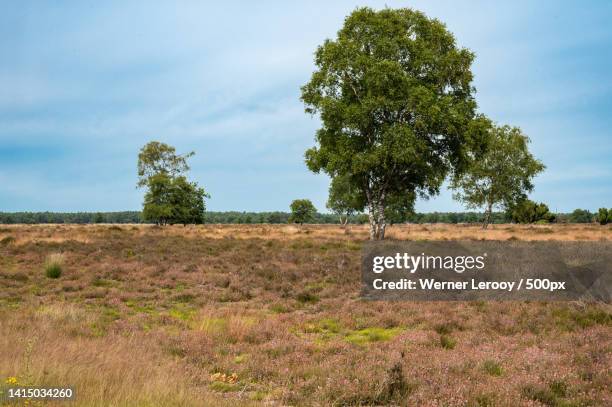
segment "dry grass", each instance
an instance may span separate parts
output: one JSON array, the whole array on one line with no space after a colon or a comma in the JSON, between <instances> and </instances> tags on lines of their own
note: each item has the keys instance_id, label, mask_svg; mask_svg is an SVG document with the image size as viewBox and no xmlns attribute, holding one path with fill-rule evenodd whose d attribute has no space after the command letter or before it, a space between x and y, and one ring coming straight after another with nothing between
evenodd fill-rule
<instances>
[{"instance_id":1,"label":"dry grass","mask_svg":"<svg viewBox=\"0 0 612 407\"><path fill-rule=\"evenodd\" d=\"M608 305L565 303L400 303L364 302L359 299L360 248L367 235L366 227L352 227L349 236L338 226L211 225L196 227L36 225L2 227L0 240L11 235L10 244L0 245L0 379L16 375L20 381L40 385L73 385L78 395L74 405L94 406L307 405L378 405L382 404L466 406L565 405L610 405L611 310ZM497 225L485 232L477 226L410 225L389 228L389 236L400 239L610 240L611 227L568 225L540 226ZM41 271L48 254L64 252L64 268L60 279L47 279Z\"/></svg>"}]
</instances>

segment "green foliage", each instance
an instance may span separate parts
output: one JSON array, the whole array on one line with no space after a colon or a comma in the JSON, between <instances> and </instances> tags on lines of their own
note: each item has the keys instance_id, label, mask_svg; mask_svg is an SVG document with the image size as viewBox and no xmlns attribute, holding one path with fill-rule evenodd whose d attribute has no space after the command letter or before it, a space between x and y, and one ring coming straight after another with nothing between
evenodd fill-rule
<instances>
[{"instance_id":1,"label":"green foliage","mask_svg":"<svg viewBox=\"0 0 612 407\"><path fill-rule=\"evenodd\" d=\"M360 345L365 345L372 342L387 341L395 337L401 332L401 328L391 328L373 327L363 329L349 332L346 337L346 341L353 344Z\"/></svg>"},{"instance_id":2,"label":"green foliage","mask_svg":"<svg viewBox=\"0 0 612 407\"><path fill-rule=\"evenodd\" d=\"M448 335L442 334L439 339L440 343L440 346L445 349L450 349L448 350L454 349L457 343L455 339Z\"/></svg>"},{"instance_id":3,"label":"green foliage","mask_svg":"<svg viewBox=\"0 0 612 407\"><path fill-rule=\"evenodd\" d=\"M94 223L95 213L81 212L77 213L29 212L18 212L12 213L0 212L0 224L81 224ZM205 223L212 224L284 224L288 223L290 212L240 212L236 211L212 212L206 211ZM413 223L477 223L481 220L483 215L477 212L433 212L429 213L410 213L403 221ZM122 212L106 212L102 213L107 223L151 223L142 219L142 213L137 211L126 211ZM311 223L322 224L333 224L338 222L337 214L327 213L316 213ZM354 214L349 217L348 223L357 224L364 224L368 222L368 214ZM493 212L491 223L507 223L506 214L501 212Z\"/></svg>"},{"instance_id":4,"label":"green foliage","mask_svg":"<svg viewBox=\"0 0 612 407\"><path fill-rule=\"evenodd\" d=\"M147 185L150 177L160 174L164 174L171 178L175 177L183 173L187 172L190 168L187 163L186 159L194 155L194 151L183 155L177 155L174 147L157 141L153 141L146 144L141 150L138 157L138 175L139 177L138 186L142 187Z\"/></svg>"},{"instance_id":5,"label":"green foliage","mask_svg":"<svg viewBox=\"0 0 612 407\"><path fill-rule=\"evenodd\" d=\"M533 188L532 179L545 168L543 164L532 156L528 149L529 138L523 134L519 128L507 126L495 126L489 122L487 134L486 146L476 154L473 155L467 170L453 178L451 186L456 192L454 197L466 204L468 208L485 208L485 215L483 227L487 226L490 220L490 215L494 207L501 207L507 210L516 205L516 201L522 200L526 192L530 192Z\"/></svg>"},{"instance_id":6,"label":"green foliage","mask_svg":"<svg viewBox=\"0 0 612 407\"><path fill-rule=\"evenodd\" d=\"M398 224L408 222L415 215L414 210L414 206L416 199L416 194L413 192L409 192L403 195L393 195L388 198L384 214L386 221L391 224Z\"/></svg>"},{"instance_id":7,"label":"green foliage","mask_svg":"<svg viewBox=\"0 0 612 407\"><path fill-rule=\"evenodd\" d=\"M204 198L208 196L203 189L198 187L196 183L189 183L183 175L172 179L167 175L162 173L150 177L147 184L148 190L145 196L143 211L142 215L144 220L148 221L152 221L158 224L173 224L177 223L186 224L198 224L203 223L205 207Z\"/></svg>"},{"instance_id":8,"label":"green foliage","mask_svg":"<svg viewBox=\"0 0 612 407\"><path fill-rule=\"evenodd\" d=\"M315 294L309 291L305 290L297 294L296 299L298 301L301 303L316 303L319 301L319 297Z\"/></svg>"},{"instance_id":9,"label":"green foliage","mask_svg":"<svg viewBox=\"0 0 612 407\"><path fill-rule=\"evenodd\" d=\"M161 225L178 223L187 224L203 224L205 208L204 198L208 196L203 188L198 187L197 183L189 182L183 174L190 169L185 159L195 154L193 152L183 155L176 155L174 147L158 142L150 142L142 148L138 158L138 172L139 178L138 187L147 186L147 191L145 195L142 216L145 221L151 221Z\"/></svg>"},{"instance_id":10,"label":"green foliage","mask_svg":"<svg viewBox=\"0 0 612 407\"><path fill-rule=\"evenodd\" d=\"M554 381L546 387L529 385L529 386L524 387L522 392L524 397L531 400L536 401L546 406L557 407L565 407L585 405L587 404L576 402L576 403L566 400L570 393L568 384L564 381Z\"/></svg>"},{"instance_id":11,"label":"green foliage","mask_svg":"<svg viewBox=\"0 0 612 407\"><path fill-rule=\"evenodd\" d=\"M494 376L501 376L503 373L503 369L499 363L493 360L486 360L483 364L483 368L489 375Z\"/></svg>"},{"instance_id":12,"label":"green foliage","mask_svg":"<svg viewBox=\"0 0 612 407\"><path fill-rule=\"evenodd\" d=\"M509 208L510 217L513 222L520 223L550 223L555 221L555 215L550 212L548 206L543 203L537 203L528 199L524 199L513 206Z\"/></svg>"},{"instance_id":13,"label":"green foliage","mask_svg":"<svg viewBox=\"0 0 612 407\"><path fill-rule=\"evenodd\" d=\"M55 279L60 277L62 272L62 269L60 265L56 264L52 264L45 267L45 275L49 278Z\"/></svg>"},{"instance_id":14,"label":"green foliage","mask_svg":"<svg viewBox=\"0 0 612 407\"><path fill-rule=\"evenodd\" d=\"M456 46L454 37L441 22L411 9L386 9L375 11L369 8L359 8L349 15L334 40L327 40L317 50L315 56L316 69L309 82L302 87L302 97L308 113L321 115L322 126L316 133L317 146L308 150L305 156L308 169L348 180L361 201L353 209L360 211L367 209L370 214L371 239L384 239L386 207L390 201L397 200L404 209L407 202L418 194L425 196L436 194L448 172L463 166L465 153L478 137L470 129L476 105L473 96L471 65L474 56L470 51Z\"/></svg>"},{"instance_id":15,"label":"green foliage","mask_svg":"<svg viewBox=\"0 0 612 407\"><path fill-rule=\"evenodd\" d=\"M361 190L353 186L348 176L338 176L332 179L329 190L329 195L326 207L339 216L341 225L348 223L349 218L364 207L364 198Z\"/></svg>"},{"instance_id":16,"label":"green foliage","mask_svg":"<svg viewBox=\"0 0 612 407\"><path fill-rule=\"evenodd\" d=\"M297 199L292 202L290 206L291 214L288 221L292 223L300 223L298 224L308 223L312 221L316 212L316 209L311 201L307 199Z\"/></svg>"},{"instance_id":17,"label":"green foliage","mask_svg":"<svg viewBox=\"0 0 612 407\"><path fill-rule=\"evenodd\" d=\"M581 209L575 209L569 216L569 221L572 223L591 223L593 220L593 214L587 210Z\"/></svg>"},{"instance_id":18,"label":"green foliage","mask_svg":"<svg viewBox=\"0 0 612 407\"><path fill-rule=\"evenodd\" d=\"M597 220L600 224L601 225L605 225L612 222L612 210L608 211L608 209L604 208L599 208L597 216Z\"/></svg>"},{"instance_id":19,"label":"green foliage","mask_svg":"<svg viewBox=\"0 0 612 407\"><path fill-rule=\"evenodd\" d=\"M101 213L99 212L95 214L93 221L93 223L104 223L105 221L104 215Z\"/></svg>"},{"instance_id":20,"label":"green foliage","mask_svg":"<svg viewBox=\"0 0 612 407\"><path fill-rule=\"evenodd\" d=\"M50 212L13 212L15 213L0 212L0 224L80 224L93 223L97 213L81 212L66 213ZM102 214L107 223L141 223L140 211L124 211L122 212L106 212Z\"/></svg>"}]
</instances>

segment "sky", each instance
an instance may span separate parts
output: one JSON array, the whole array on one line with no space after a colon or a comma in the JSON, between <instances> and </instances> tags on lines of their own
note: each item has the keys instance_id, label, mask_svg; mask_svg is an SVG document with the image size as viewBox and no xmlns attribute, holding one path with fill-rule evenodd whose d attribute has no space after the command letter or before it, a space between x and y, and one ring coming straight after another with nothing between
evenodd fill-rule
<instances>
[{"instance_id":1,"label":"sky","mask_svg":"<svg viewBox=\"0 0 612 407\"><path fill-rule=\"evenodd\" d=\"M256 1L121 1L0 2L0 211L105 211L140 210L144 191L135 188L137 151L151 139L169 143L180 152L195 151L190 176L211 194L207 210L285 211L295 198L310 198L320 211L325 211L329 178L309 172L304 163L304 151L313 145L319 119L305 113L299 90L313 72L313 51L327 38L334 38L344 19L355 7L412 7L444 22L459 44L475 52L474 73L478 109L498 123L518 126L532 139L531 150L548 168L537 178L530 198L547 203L552 211L569 212L576 208L612 207L612 8L612 2L511 1ZM463 210L445 187L438 197L417 202L416 209L423 212Z\"/></svg>"}]
</instances>

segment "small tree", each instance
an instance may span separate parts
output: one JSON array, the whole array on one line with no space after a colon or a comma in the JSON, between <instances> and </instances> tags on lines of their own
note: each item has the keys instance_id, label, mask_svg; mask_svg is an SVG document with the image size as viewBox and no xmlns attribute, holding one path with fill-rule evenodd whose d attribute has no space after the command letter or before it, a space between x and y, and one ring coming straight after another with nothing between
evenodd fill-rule
<instances>
[{"instance_id":1,"label":"small tree","mask_svg":"<svg viewBox=\"0 0 612 407\"><path fill-rule=\"evenodd\" d=\"M181 155L177 155L174 147L164 143L153 141L146 144L141 150L138 156L138 174L139 178L138 185L140 187L146 186L150 177L160 174L165 174L171 178L176 177L187 172L190 168L187 162L187 158L192 157L195 153L191 152Z\"/></svg>"},{"instance_id":2,"label":"small tree","mask_svg":"<svg viewBox=\"0 0 612 407\"><path fill-rule=\"evenodd\" d=\"M147 191L145 194L142 214L143 220L154 222L159 225L165 225L169 223L173 217L172 194L172 180L167 174L161 173L148 177L147 182Z\"/></svg>"},{"instance_id":3,"label":"small tree","mask_svg":"<svg viewBox=\"0 0 612 407\"><path fill-rule=\"evenodd\" d=\"M597 219L600 224L601 225L605 225L611 221L612 219L612 212L605 208L600 208L598 211Z\"/></svg>"},{"instance_id":4,"label":"small tree","mask_svg":"<svg viewBox=\"0 0 612 407\"><path fill-rule=\"evenodd\" d=\"M193 151L184 155L177 155L174 147L158 142L150 142L141 149L138 159L138 187L148 187L144 200L142 217L146 221L152 221L161 225L179 223L185 225L189 223L199 224L203 222L205 207L204 198L209 198L208 194L194 182L189 182L184 175L189 169L186 159L194 155Z\"/></svg>"},{"instance_id":5,"label":"small tree","mask_svg":"<svg viewBox=\"0 0 612 407\"><path fill-rule=\"evenodd\" d=\"M479 156L474 156L465 172L461 173L452 180L451 187L458 192L454 193L455 198L465 203L467 207L472 209L485 207L485 214L482 227L486 229L490 221L493 208L498 206L507 209L512 207L533 189L532 179L546 167L528 151L529 138L523 134L519 128L506 126L499 127L491 125L487 131L486 147Z\"/></svg>"},{"instance_id":6,"label":"small tree","mask_svg":"<svg viewBox=\"0 0 612 407\"><path fill-rule=\"evenodd\" d=\"M105 219L103 214L99 212L97 212L94 217L93 222L94 223L104 223Z\"/></svg>"},{"instance_id":7,"label":"small tree","mask_svg":"<svg viewBox=\"0 0 612 407\"><path fill-rule=\"evenodd\" d=\"M575 209L569 216L569 222L572 223L591 223L593 220L593 215L590 211L582 209Z\"/></svg>"},{"instance_id":8,"label":"small tree","mask_svg":"<svg viewBox=\"0 0 612 407\"><path fill-rule=\"evenodd\" d=\"M543 203L537 203L528 199L524 199L519 202L509 210L512 221L518 223L550 223L555 221L555 215L550 212L548 206Z\"/></svg>"},{"instance_id":9,"label":"small tree","mask_svg":"<svg viewBox=\"0 0 612 407\"><path fill-rule=\"evenodd\" d=\"M293 223L297 223L301 224L311 222L314 218L315 213L316 215L316 209L311 201L307 199L297 199L292 202L290 206L291 214L289 218L289 222Z\"/></svg>"},{"instance_id":10,"label":"small tree","mask_svg":"<svg viewBox=\"0 0 612 407\"><path fill-rule=\"evenodd\" d=\"M407 222L414 214L414 206L416 199L416 193L407 193L403 195L394 195L390 196L385 211L385 218L389 224L399 224Z\"/></svg>"},{"instance_id":11,"label":"small tree","mask_svg":"<svg viewBox=\"0 0 612 407\"><path fill-rule=\"evenodd\" d=\"M199 224L203 223L204 219L205 206L204 199L210 197L205 192L203 188L201 188L195 183L188 182L186 178L181 176L174 179L172 183L170 202L172 209L172 217L170 223L179 223L184 225L191 224Z\"/></svg>"},{"instance_id":12,"label":"small tree","mask_svg":"<svg viewBox=\"0 0 612 407\"><path fill-rule=\"evenodd\" d=\"M347 176L339 176L332 179L329 190L329 195L326 207L338 215L341 224L346 226L350 217L360 210L358 209L364 207L364 198L360 193L360 189L354 187Z\"/></svg>"}]
</instances>

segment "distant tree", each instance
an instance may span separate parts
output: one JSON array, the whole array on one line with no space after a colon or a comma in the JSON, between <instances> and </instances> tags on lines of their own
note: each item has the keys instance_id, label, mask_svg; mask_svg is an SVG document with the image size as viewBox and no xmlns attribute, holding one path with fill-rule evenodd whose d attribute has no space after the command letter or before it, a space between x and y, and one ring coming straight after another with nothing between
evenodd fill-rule
<instances>
[{"instance_id":1,"label":"distant tree","mask_svg":"<svg viewBox=\"0 0 612 407\"><path fill-rule=\"evenodd\" d=\"M348 176L338 176L332 179L329 190L329 195L326 207L333 211L339 218L341 224L346 226L350 217L360 210L358 209L364 207L364 198L359 188L355 188Z\"/></svg>"},{"instance_id":2,"label":"distant tree","mask_svg":"<svg viewBox=\"0 0 612 407\"><path fill-rule=\"evenodd\" d=\"M478 138L477 126L472 126L476 105L473 96L471 64L475 55L468 50L458 47L454 37L439 20L429 18L422 13L409 9L385 9L378 11L360 7L347 17L336 39L325 41L315 52L316 69L309 82L302 87L302 99L309 114L320 114L322 126L316 133L317 145L306 152L305 157L309 169L316 173L323 171L333 179L345 176L364 199L363 206L355 209L369 211L370 239L384 239L387 209L391 201L405 202L416 195L428 196L437 194L447 174L462 167L465 153Z\"/></svg>"},{"instance_id":3,"label":"distant tree","mask_svg":"<svg viewBox=\"0 0 612 407\"><path fill-rule=\"evenodd\" d=\"M510 208L509 209L511 220L517 223L550 223L555 221L555 215L550 212L548 206L543 203L537 203L528 199L524 199L519 202Z\"/></svg>"},{"instance_id":4,"label":"distant tree","mask_svg":"<svg viewBox=\"0 0 612 407\"><path fill-rule=\"evenodd\" d=\"M311 222L316 214L316 209L311 201L307 199L297 199L292 202L290 206L291 214L289 218L289 222L293 223L297 223L301 224Z\"/></svg>"},{"instance_id":5,"label":"distant tree","mask_svg":"<svg viewBox=\"0 0 612 407\"><path fill-rule=\"evenodd\" d=\"M391 195L388 199L387 205L385 209L385 219L390 224L397 224L406 223L414 214L414 206L416 198L416 194L411 192L401 195Z\"/></svg>"},{"instance_id":6,"label":"distant tree","mask_svg":"<svg viewBox=\"0 0 612 407\"><path fill-rule=\"evenodd\" d=\"M451 186L456 192L454 197L466 204L467 208L485 208L485 215L483 221L483 229L490 223L493 207L508 209L524 198L525 194L533 189L532 179L546 167L528 151L529 138L517 127L503 126L499 127L491 124L487 132L486 147L478 156L474 156L466 170L452 180Z\"/></svg>"},{"instance_id":7,"label":"distant tree","mask_svg":"<svg viewBox=\"0 0 612 407\"><path fill-rule=\"evenodd\" d=\"M190 182L184 177L180 176L175 178L172 182L170 202L172 206L172 215L170 223L179 223L184 225L191 224L201 224L204 220L205 207L204 198L210 197L205 192L203 188L198 187L196 183Z\"/></svg>"},{"instance_id":8,"label":"distant tree","mask_svg":"<svg viewBox=\"0 0 612 407\"><path fill-rule=\"evenodd\" d=\"M582 209L575 209L569 216L569 222L572 223L591 223L593 220L593 215L590 211Z\"/></svg>"},{"instance_id":9,"label":"distant tree","mask_svg":"<svg viewBox=\"0 0 612 407\"><path fill-rule=\"evenodd\" d=\"M612 222L612 208L609 212L607 208L599 208L597 216L597 220L600 224L601 225L605 225L610 222Z\"/></svg>"},{"instance_id":10,"label":"distant tree","mask_svg":"<svg viewBox=\"0 0 612 407\"><path fill-rule=\"evenodd\" d=\"M145 194L142 214L143 220L153 222L159 225L164 225L169 223L172 218L172 214L173 209L171 201L172 191L172 180L167 174L162 173L149 176L147 180L147 186L148 190Z\"/></svg>"},{"instance_id":11,"label":"distant tree","mask_svg":"<svg viewBox=\"0 0 612 407\"><path fill-rule=\"evenodd\" d=\"M138 158L138 174L139 178L138 185L140 187L146 186L149 178L159 174L165 174L172 178L188 172L190 168L187 163L186 159L196 154L192 152L177 156L175 148L167 144L155 141L146 144L140 151Z\"/></svg>"},{"instance_id":12,"label":"distant tree","mask_svg":"<svg viewBox=\"0 0 612 407\"><path fill-rule=\"evenodd\" d=\"M203 223L205 207L204 198L209 198L208 194L194 182L189 182L184 175L189 169L186 159L194 155L193 152L183 155L177 155L174 147L158 142L150 142L141 149L138 159L138 187L148 187L144 200L142 216L145 221L151 221L161 225L178 223L187 224L196 224Z\"/></svg>"},{"instance_id":13,"label":"distant tree","mask_svg":"<svg viewBox=\"0 0 612 407\"><path fill-rule=\"evenodd\" d=\"M149 178L148 186L148 190L145 196L142 218L146 221L151 221L161 225L170 224L201 224L204 220L205 205L204 198L208 197L203 188L199 188L197 184L188 182L184 176L172 178L165 174L157 174Z\"/></svg>"},{"instance_id":14,"label":"distant tree","mask_svg":"<svg viewBox=\"0 0 612 407\"><path fill-rule=\"evenodd\" d=\"M94 217L93 219L93 223L104 223L105 219L103 214L99 212L97 212Z\"/></svg>"}]
</instances>

